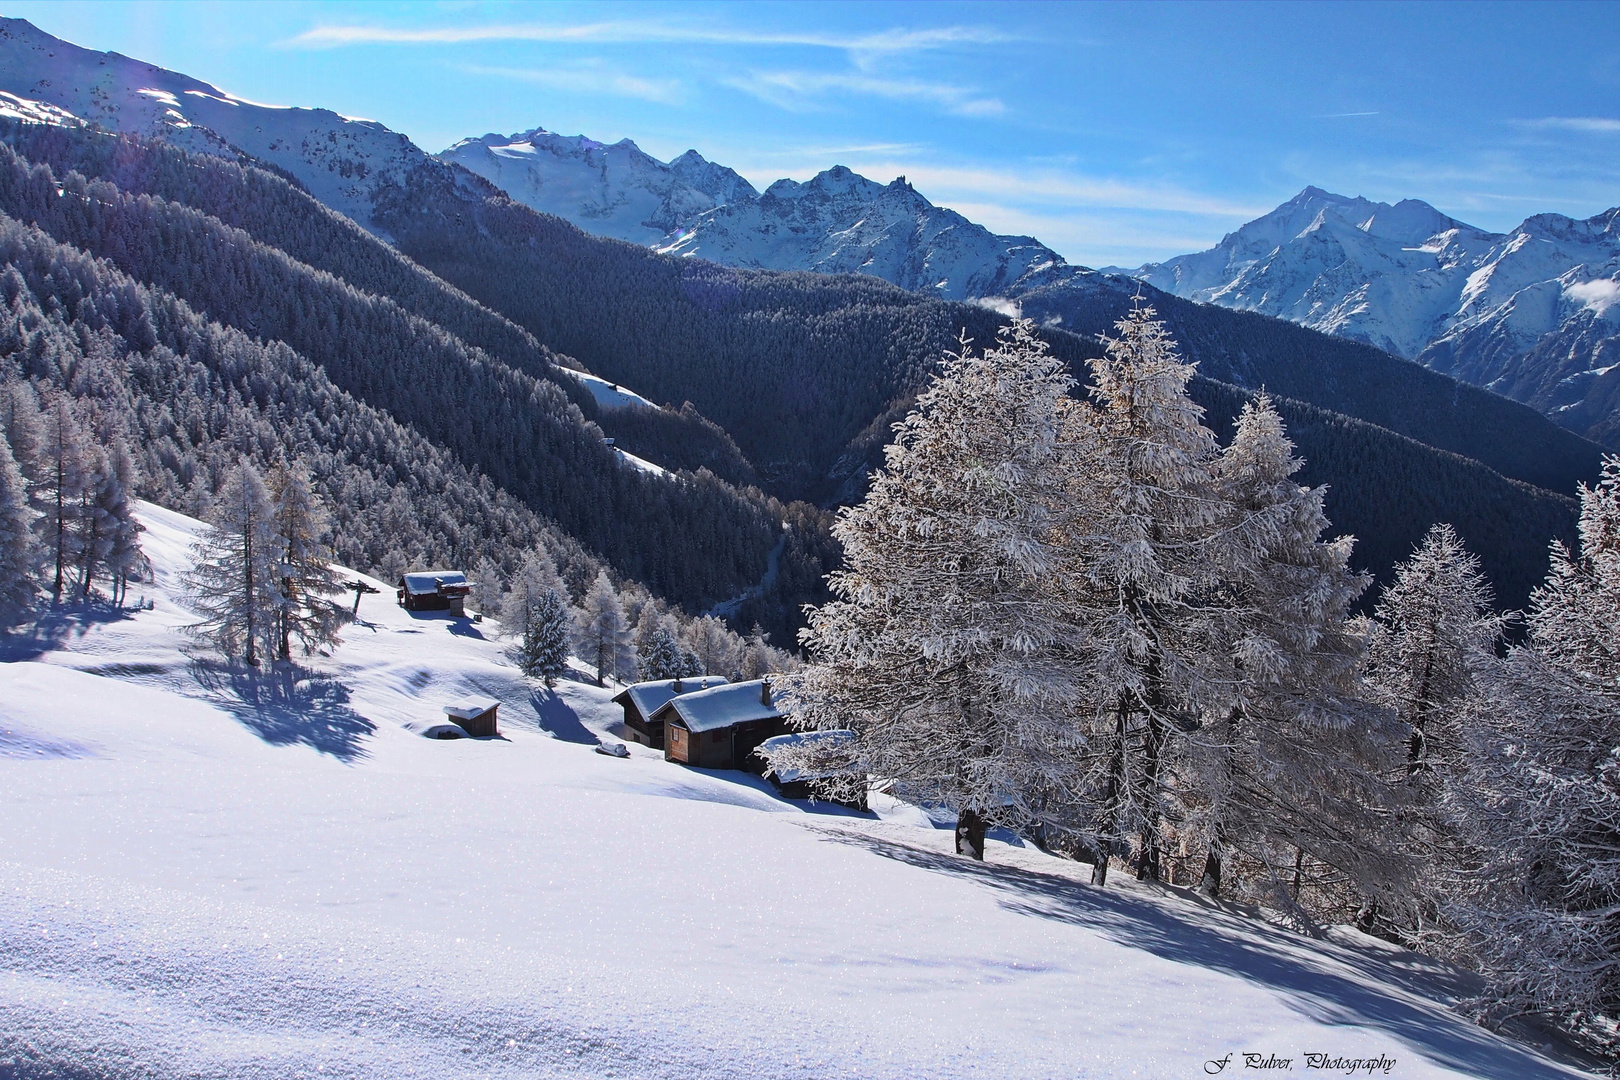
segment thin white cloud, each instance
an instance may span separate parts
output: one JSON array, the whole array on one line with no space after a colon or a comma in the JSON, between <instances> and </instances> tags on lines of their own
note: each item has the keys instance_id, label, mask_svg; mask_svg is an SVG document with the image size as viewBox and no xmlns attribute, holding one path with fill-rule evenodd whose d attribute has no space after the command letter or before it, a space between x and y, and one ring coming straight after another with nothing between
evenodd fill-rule
<instances>
[{"instance_id":1,"label":"thin white cloud","mask_svg":"<svg viewBox=\"0 0 1620 1080\"><path fill-rule=\"evenodd\" d=\"M556 66L524 68L478 65L460 65L458 69L471 74L514 80L572 93L603 94L664 104L679 104L685 97L682 85L678 80L651 79L618 70L599 62L586 62L560 67Z\"/></svg>"},{"instance_id":2,"label":"thin white cloud","mask_svg":"<svg viewBox=\"0 0 1620 1080\"><path fill-rule=\"evenodd\" d=\"M1329 119L1370 117L1379 115L1379 111L1357 111L1355 112L1347 112L1328 114L1321 114L1313 117L1313 119Z\"/></svg>"},{"instance_id":3,"label":"thin white cloud","mask_svg":"<svg viewBox=\"0 0 1620 1080\"><path fill-rule=\"evenodd\" d=\"M1620 119L1601 117L1546 117L1521 122L1526 126L1547 129L1556 129L1605 134L1620 133Z\"/></svg>"},{"instance_id":4,"label":"thin white cloud","mask_svg":"<svg viewBox=\"0 0 1620 1080\"><path fill-rule=\"evenodd\" d=\"M823 99L830 95L874 96L895 100L924 101L955 115L974 117L996 116L1006 112L1005 105L997 98L986 96L974 89L943 83L911 79L884 78L856 72L756 71L744 77L724 80L725 84L744 91L764 101L789 110L802 111L820 108Z\"/></svg>"},{"instance_id":5,"label":"thin white cloud","mask_svg":"<svg viewBox=\"0 0 1620 1080\"><path fill-rule=\"evenodd\" d=\"M1018 198L1038 203L1177 213L1250 220L1270 211L1274 207L1246 205L1170 186L1145 185L1089 176L1071 172L993 169L908 162L866 162L857 170L878 179L903 172L930 200L938 202L932 192L939 191L944 198L955 192L971 196L977 194L996 199Z\"/></svg>"},{"instance_id":6,"label":"thin white cloud","mask_svg":"<svg viewBox=\"0 0 1620 1080\"><path fill-rule=\"evenodd\" d=\"M893 29L859 36L690 26L648 20L621 20L574 24L489 24L478 26L396 27L363 24L317 25L281 43L290 47L327 48L372 44L413 45L452 45L506 41L621 44L658 43L817 47L868 55L891 55L959 45L993 44L1013 40L1012 36L989 27L951 26L919 30Z\"/></svg>"}]
</instances>

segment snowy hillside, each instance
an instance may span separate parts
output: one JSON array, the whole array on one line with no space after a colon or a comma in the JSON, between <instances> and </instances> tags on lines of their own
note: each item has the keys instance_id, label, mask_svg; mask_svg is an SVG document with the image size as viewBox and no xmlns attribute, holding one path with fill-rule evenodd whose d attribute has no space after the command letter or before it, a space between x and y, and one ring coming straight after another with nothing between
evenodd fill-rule
<instances>
[{"instance_id":1,"label":"snowy hillside","mask_svg":"<svg viewBox=\"0 0 1620 1080\"><path fill-rule=\"evenodd\" d=\"M1268 314L1373 345L1552 412L1579 402L1608 366L1598 345L1620 333L1620 233L1616 209L1583 221L1552 214L1536 215L1506 234L1489 233L1447 217L1421 201L1409 199L1393 205L1348 198L1309 187L1276 210L1235 231L1210 250L1130 271L1160 289L1191 299ZM1571 425L1585 431L1599 418Z\"/></svg>"},{"instance_id":2,"label":"snowy hillside","mask_svg":"<svg viewBox=\"0 0 1620 1080\"><path fill-rule=\"evenodd\" d=\"M1379 1059L1394 1077L1535 1078L1582 1075L1471 1026L1446 1009L1457 979L1435 963L1342 930L1316 942L1167 889L1087 887L1084 867L997 842L982 867L947 854L951 835L892 800L875 817L780 800L752 777L684 769L637 745L625 761L591 752L619 716L606 691L574 681L551 693L521 677L505 657L494 626L400 611L387 593L369 598L336 654L291 673L241 674L185 655L180 630L191 618L173 595L197 523L145 504L153 608L119 620L63 629L58 646L0 666L0 800L9 827L0 836L0 1071L12 1076L409 1077L1190 1077L1229 1052ZM405 724L439 718L442 703L471 692L501 700L501 738L444 742L413 735Z\"/></svg>"},{"instance_id":3,"label":"snowy hillside","mask_svg":"<svg viewBox=\"0 0 1620 1080\"><path fill-rule=\"evenodd\" d=\"M458 164L487 179L516 200L542 212L562 217L590 233L642 244L656 244L696 216L730 200L755 198L755 189L733 170L707 161L693 149L665 164L645 153L629 139L608 146L582 136L567 137L538 128L508 137L494 134L461 141L439 155L441 159Z\"/></svg>"},{"instance_id":4,"label":"snowy hillside","mask_svg":"<svg viewBox=\"0 0 1620 1080\"><path fill-rule=\"evenodd\" d=\"M0 18L0 90L22 101L9 101L6 111L26 115L41 112L36 102L115 131L165 137L188 149L219 153L231 147L280 167L298 179L318 200L370 227L375 196L384 186L403 183L409 172L424 164L442 168L406 138L376 122L342 116L329 110L269 106L243 100L205 82L117 54L86 50L40 31L23 19Z\"/></svg>"}]
</instances>

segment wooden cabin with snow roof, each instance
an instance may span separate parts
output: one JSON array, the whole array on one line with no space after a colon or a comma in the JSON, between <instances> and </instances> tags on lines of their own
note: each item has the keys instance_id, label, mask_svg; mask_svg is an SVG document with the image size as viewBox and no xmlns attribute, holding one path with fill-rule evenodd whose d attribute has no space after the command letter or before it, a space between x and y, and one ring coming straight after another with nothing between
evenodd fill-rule
<instances>
[{"instance_id":1,"label":"wooden cabin with snow roof","mask_svg":"<svg viewBox=\"0 0 1620 1080\"><path fill-rule=\"evenodd\" d=\"M643 681L629 685L611 700L623 708L625 725L629 730L629 738L652 748L664 748L664 721L652 719L658 710L670 700L678 695L706 690L729 683L726 678L719 676L703 676L698 677Z\"/></svg>"},{"instance_id":2,"label":"wooden cabin with snow roof","mask_svg":"<svg viewBox=\"0 0 1620 1080\"><path fill-rule=\"evenodd\" d=\"M785 717L772 701L770 683L766 680L753 680L675 696L658 709L652 719L663 724L665 760L704 768L761 771L765 763L753 753L762 742L787 730Z\"/></svg>"},{"instance_id":3,"label":"wooden cabin with snow roof","mask_svg":"<svg viewBox=\"0 0 1620 1080\"><path fill-rule=\"evenodd\" d=\"M449 570L429 570L403 574L397 586L398 603L408 611L448 610L452 616L460 617L465 615L465 600L473 588L463 572Z\"/></svg>"}]
</instances>

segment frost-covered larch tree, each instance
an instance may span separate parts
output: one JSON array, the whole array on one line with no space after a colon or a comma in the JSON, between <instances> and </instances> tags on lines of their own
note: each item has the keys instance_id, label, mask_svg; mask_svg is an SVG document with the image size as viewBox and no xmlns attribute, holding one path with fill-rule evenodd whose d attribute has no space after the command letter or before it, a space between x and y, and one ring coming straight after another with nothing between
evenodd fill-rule
<instances>
[{"instance_id":1,"label":"frost-covered larch tree","mask_svg":"<svg viewBox=\"0 0 1620 1080\"><path fill-rule=\"evenodd\" d=\"M105 452L105 459L96 483L94 499L100 531L95 544L96 560L92 570L98 568L108 575L112 602L120 607L126 599L129 581L143 578L149 564L140 546L139 537L142 528L134 517L132 501L139 478L132 455L123 439L115 439ZM85 584L86 596L89 592L91 572L87 569Z\"/></svg>"},{"instance_id":2,"label":"frost-covered larch tree","mask_svg":"<svg viewBox=\"0 0 1620 1080\"><path fill-rule=\"evenodd\" d=\"M1350 610L1371 580L1349 568L1353 538L1322 539L1329 525L1323 506L1326 488L1305 488L1292 479L1301 466L1271 399L1263 393L1241 411L1233 440L1218 459L1215 477L1228 514L1221 528L1225 552L1221 579L1209 597L1226 648L1225 665L1191 743L1190 788L1207 853L1200 887L1213 896L1221 896L1235 852L1266 869L1262 891L1287 904L1297 899L1297 873L1291 898L1280 874L1285 859L1299 869L1306 854L1364 882L1387 880L1389 853L1376 841L1394 794L1383 781L1392 731L1385 713L1367 705L1359 679L1367 639Z\"/></svg>"},{"instance_id":3,"label":"frost-covered larch tree","mask_svg":"<svg viewBox=\"0 0 1620 1080\"><path fill-rule=\"evenodd\" d=\"M1091 361L1095 441L1076 478L1076 497L1089 508L1092 524L1075 538L1068 555L1073 567L1069 581L1094 635L1093 669L1102 694L1083 710L1092 726L1092 775L1082 786L1095 790L1100 807L1091 843L1097 850L1093 882L1105 885L1110 855L1128 854L1134 839L1140 878L1160 877L1163 822L1174 792L1166 774L1175 736L1195 715L1220 653L1214 624L1199 599L1219 576L1218 524L1226 515L1213 472L1218 443L1186 390L1195 368L1182 360L1170 335L1151 307L1138 305L1116 324L1116 336L1105 339L1106 356Z\"/></svg>"},{"instance_id":4,"label":"frost-covered larch tree","mask_svg":"<svg viewBox=\"0 0 1620 1080\"><path fill-rule=\"evenodd\" d=\"M4 439L0 435L0 626L11 627L28 620L34 612L39 594L37 575L39 567L39 551L32 526L33 513L28 506L26 483Z\"/></svg>"},{"instance_id":5,"label":"frost-covered larch tree","mask_svg":"<svg viewBox=\"0 0 1620 1080\"><path fill-rule=\"evenodd\" d=\"M1436 732L1470 691L1475 671L1492 650L1504 627L1503 618L1491 611L1492 592L1477 557L1468 552L1454 529L1443 522L1432 527L1412 555L1396 568L1394 579L1381 595L1374 612L1378 627L1372 641L1369 677L1377 701L1396 711L1407 730L1407 769L1414 777L1429 771L1438 752L1442 758L1449 750L1435 745Z\"/></svg>"},{"instance_id":6,"label":"frost-covered larch tree","mask_svg":"<svg viewBox=\"0 0 1620 1080\"><path fill-rule=\"evenodd\" d=\"M591 659L596 669L598 686L604 685L606 677L620 678L635 671L635 660L631 630L622 603L605 570L599 572L576 615L577 634L582 655Z\"/></svg>"},{"instance_id":7,"label":"frost-covered larch tree","mask_svg":"<svg viewBox=\"0 0 1620 1080\"><path fill-rule=\"evenodd\" d=\"M295 637L307 652L336 644L341 626L349 620L349 611L335 599L344 591L344 585L332 564L332 554L326 542L330 532L329 519L302 465L277 466L271 477L270 488L273 499L273 528L279 547L277 577L280 600L276 623L277 659L291 660L291 643Z\"/></svg>"},{"instance_id":8,"label":"frost-covered larch tree","mask_svg":"<svg viewBox=\"0 0 1620 1080\"><path fill-rule=\"evenodd\" d=\"M89 481L86 458L88 453L83 432L75 415L71 398L59 393L41 414L40 467L41 481L34 493L34 504L41 512L36 525L49 562L52 604L60 604L66 595L68 573L78 556L80 543L81 501Z\"/></svg>"},{"instance_id":9,"label":"frost-covered larch tree","mask_svg":"<svg viewBox=\"0 0 1620 1080\"><path fill-rule=\"evenodd\" d=\"M1028 824L1027 794L1068 750L1077 733L1068 721L1075 669L1065 658L1078 651L1084 628L1070 616L1055 579L1072 500L1075 402L1067 395L1072 382L1027 321L1013 323L983 355L971 355L964 340L901 424L863 503L843 512L833 531L844 547L844 567L828 579L835 598L812 614L801 639L810 652L811 664L784 682L794 719L804 729L854 731L853 762L913 798L957 812L957 852L982 860L987 823Z\"/></svg>"},{"instance_id":10,"label":"frost-covered larch tree","mask_svg":"<svg viewBox=\"0 0 1620 1080\"><path fill-rule=\"evenodd\" d=\"M184 577L187 597L204 618L191 628L194 635L215 647L228 658L241 657L249 666L257 666L262 655L274 655L279 645L278 620L283 604L280 582L282 544L274 525L275 505L261 475L245 461L234 471L213 501L209 528L194 545L194 568Z\"/></svg>"},{"instance_id":11,"label":"frost-covered larch tree","mask_svg":"<svg viewBox=\"0 0 1620 1080\"><path fill-rule=\"evenodd\" d=\"M1609 457L1597 487L1583 491L1578 556L1555 542L1549 579L1531 598L1528 641L1488 668L1464 716L1462 748L1445 771L1448 820L1465 841L1467 853L1443 907L1490 981L1485 1013L1498 1019L1530 1011L1551 1017L1591 1038L1614 1056L1620 1052L1613 1022L1620 1019L1620 680L1616 627L1620 625L1620 459Z\"/></svg>"}]
</instances>

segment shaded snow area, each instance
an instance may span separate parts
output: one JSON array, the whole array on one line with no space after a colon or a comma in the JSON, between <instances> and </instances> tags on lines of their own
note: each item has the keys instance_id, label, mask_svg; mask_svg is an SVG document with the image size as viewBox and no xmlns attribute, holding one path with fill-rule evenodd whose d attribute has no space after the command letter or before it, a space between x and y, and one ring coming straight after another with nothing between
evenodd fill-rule
<instances>
[{"instance_id":1,"label":"shaded snow area","mask_svg":"<svg viewBox=\"0 0 1620 1080\"><path fill-rule=\"evenodd\" d=\"M54 626L54 645L0 666L0 1077L364 1077L951 1078L1197 1077L1226 1053L1274 1054L1305 1074L1304 1053L1394 1060L1388 1076L1512 1079L1578 1075L1468 1024L1447 1009L1455 978L1440 965L1342 930L1318 942L1165 889L1084 885L1088 868L993 840L983 867L948 854L952 836L917 810L889 802L879 817L784 801L750 776L685 769L636 744L623 761L591 752L600 735L617 736L613 690L567 681L552 694L515 671L493 625L397 609L390 590L368 598L337 652L289 671L248 674L186 657L175 588L196 523L144 506L147 549L158 569L149 609L119 620ZM473 695L500 701L500 738L437 740L406 729L443 721L443 705Z\"/></svg>"}]
</instances>

